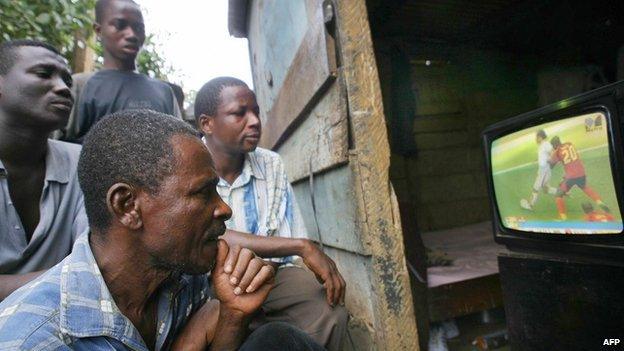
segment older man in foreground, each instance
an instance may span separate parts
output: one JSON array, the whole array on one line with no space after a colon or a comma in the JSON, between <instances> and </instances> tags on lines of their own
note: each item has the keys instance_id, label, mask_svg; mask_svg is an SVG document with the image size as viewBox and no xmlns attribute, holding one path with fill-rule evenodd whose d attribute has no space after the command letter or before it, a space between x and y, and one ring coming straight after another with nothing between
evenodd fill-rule
<instances>
[{"instance_id":1,"label":"older man in foreground","mask_svg":"<svg viewBox=\"0 0 624 351\"><path fill-rule=\"evenodd\" d=\"M216 190L218 180L208 151L185 123L170 116L147 110L135 110L116 113L104 119L87 135L79 161L78 174L91 230L77 240L72 252L67 258L35 280L18 290L0 304L0 349L31 350L122 350L175 349L196 350L271 349L294 350L318 350L319 346L295 328L284 324L267 325L247 338L247 323L271 290L274 269L248 250L229 250L227 244L217 238L225 231L224 221L231 217L230 208L222 201ZM241 282L235 286L230 284L231 273L224 270L226 260L235 262L234 270L243 272ZM208 271L211 271L216 300L208 300Z\"/></svg>"}]
</instances>

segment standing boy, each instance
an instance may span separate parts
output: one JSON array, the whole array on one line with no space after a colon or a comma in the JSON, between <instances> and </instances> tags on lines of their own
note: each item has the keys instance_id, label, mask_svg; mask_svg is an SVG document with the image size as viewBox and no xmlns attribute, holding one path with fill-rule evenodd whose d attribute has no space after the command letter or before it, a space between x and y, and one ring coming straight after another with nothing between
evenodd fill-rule
<instances>
[{"instance_id":1,"label":"standing boy","mask_svg":"<svg viewBox=\"0 0 624 351\"><path fill-rule=\"evenodd\" d=\"M145 27L140 7L133 0L98 0L95 9L96 22L93 27L103 49L103 69L93 74L84 72L75 76L77 83L74 91L77 101L66 129L61 139L80 143L91 127L105 116L117 111L129 109L149 109L171 115L181 117L181 112L173 92L167 83L157 80L136 72L136 60L145 40Z\"/></svg>"}]
</instances>

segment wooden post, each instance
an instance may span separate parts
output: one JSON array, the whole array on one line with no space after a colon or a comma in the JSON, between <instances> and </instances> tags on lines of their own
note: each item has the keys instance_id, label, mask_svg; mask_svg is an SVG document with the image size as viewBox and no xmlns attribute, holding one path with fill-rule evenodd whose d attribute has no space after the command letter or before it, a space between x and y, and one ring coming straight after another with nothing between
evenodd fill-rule
<instances>
[{"instance_id":1,"label":"wooden post","mask_svg":"<svg viewBox=\"0 0 624 351\"><path fill-rule=\"evenodd\" d=\"M350 162L355 170L359 190L362 202L358 206L359 215L366 220L362 233L362 242L368 246L372 262L371 287L375 296L375 305L374 338L377 350L419 350L418 338L409 279L405 261L399 210L389 179L390 151L383 109L381 91L371 37L365 0L350 0L348 1L336 1L338 26L347 92L349 119L353 137L353 149L350 153Z\"/></svg>"},{"instance_id":2,"label":"wooden post","mask_svg":"<svg viewBox=\"0 0 624 351\"><path fill-rule=\"evenodd\" d=\"M85 33L82 31L77 31L74 36L73 66L73 73L88 72L92 72L95 67L95 52L93 48L95 42L93 33L91 32L88 37L85 37Z\"/></svg>"}]
</instances>

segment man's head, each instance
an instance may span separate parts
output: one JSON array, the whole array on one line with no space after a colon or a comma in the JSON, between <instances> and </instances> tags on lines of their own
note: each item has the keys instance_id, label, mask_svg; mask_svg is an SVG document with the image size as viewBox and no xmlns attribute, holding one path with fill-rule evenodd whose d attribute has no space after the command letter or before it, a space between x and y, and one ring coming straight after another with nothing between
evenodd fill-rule
<instances>
[{"instance_id":1,"label":"man's head","mask_svg":"<svg viewBox=\"0 0 624 351\"><path fill-rule=\"evenodd\" d=\"M546 140L547 136L544 130L542 129L541 129L537 131L536 136L536 141L539 145L542 141Z\"/></svg>"},{"instance_id":2,"label":"man's head","mask_svg":"<svg viewBox=\"0 0 624 351\"><path fill-rule=\"evenodd\" d=\"M142 13L138 4L131 0L98 0L96 3L96 22L93 28L100 39L106 56L108 54L113 58L122 62L134 62L145 40L145 31Z\"/></svg>"},{"instance_id":3,"label":"man's head","mask_svg":"<svg viewBox=\"0 0 624 351\"><path fill-rule=\"evenodd\" d=\"M554 149L557 149L561 144L560 138L558 136L554 136L551 140L550 142Z\"/></svg>"},{"instance_id":4,"label":"man's head","mask_svg":"<svg viewBox=\"0 0 624 351\"><path fill-rule=\"evenodd\" d=\"M84 142L78 167L79 182L84 194L85 207L93 233L106 241L111 233L124 233L121 240L130 240L139 252L146 252L150 257L154 266L165 270L192 273L201 273L209 271L214 263L217 247L217 239L225 230L224 222L232 215L229 207L222 201L216 190L216 185L219 179L214 170L210 154L190 126L178 119L149 110L126 110L111 115L96 124L88 134Z\"/></svg>"},{"instance_id":5,"label":"man's head","mask_svg":"<svg viewBox=\"0 0 624 351\"><path fill-rule=\"evenodd\" d=\"M65 125L73 105L73 100L70 89L72 85L72 79L66 61L54 47L38 41L28 40L16 40L6 42L0 45L0 118L5 118L9 124L16 124L47 133Z\"/></svg>"},{"instance_id":6,"label":"man's head","mask_svg":"<svg viewBox=\"0 0 624 351\"><path fill-rule=\"evenodd\" d=\"M211 80L204 85L197 94L195 102L195 117L199 127L209 142L209 146L218 148L222 151L232 154L240 154L252 151L257 147L261 133L261 124L259 116L259 109L255 95L243 81L230 77L220 77Z\"/></svg>"}]
</instances>

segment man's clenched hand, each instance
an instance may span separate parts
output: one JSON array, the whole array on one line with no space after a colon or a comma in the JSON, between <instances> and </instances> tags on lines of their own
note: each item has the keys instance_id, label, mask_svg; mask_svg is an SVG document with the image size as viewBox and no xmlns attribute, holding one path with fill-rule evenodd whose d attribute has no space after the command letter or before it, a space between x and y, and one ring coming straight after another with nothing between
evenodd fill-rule
<instances>
[{"instance_id":1,"label":"man's clenched hand","mask_svg":"<svg viewBox=\"0 0 624 351\"><path fill-rule=\"evenodd\" d=\"M226 308L232 311L241 313L245 316L249 316L259 308L266 298L273 285L275 271L273 267L246 248L233 247L231 250L223 239L218 241L218 251L215 268L212 273L213 284L216 297L221 303L222 308Z\"/></svg>"},{"instance_id":2,"label":"man's clenched hand","mask_svg":"<svg viewBox=\"0 0 624 351\"><path fill-rule=\"evenodd\" d=\"M317 279L324 287L326 291L327 303L333 306L339 303L344 304L345 293L346 289L346 283L337 268L333 260L323 252L319 248L317 245L310 241L308 241L301 253L301 257L308 268L316 275Z\"/></svg>"}]
</instances>

